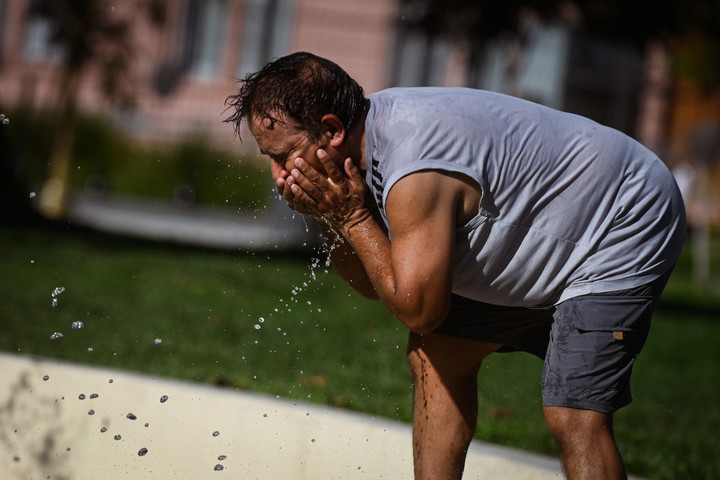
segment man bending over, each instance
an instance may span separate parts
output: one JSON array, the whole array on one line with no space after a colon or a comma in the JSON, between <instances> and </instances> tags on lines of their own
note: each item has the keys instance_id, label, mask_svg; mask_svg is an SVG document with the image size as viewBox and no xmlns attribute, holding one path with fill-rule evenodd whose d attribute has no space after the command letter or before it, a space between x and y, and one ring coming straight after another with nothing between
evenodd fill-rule
<instances>
[{"instance_id":1,"label":"man bending over","mask_svg":"<svg viewBox=\"0 0 720 480\"><path fill-rule=\"evenodd\" d=\"M460 479L467 450L477 426L477 379L482 360L493 352L525 351L544 359L542 382L543 408L547 426L556 441L566 475L571 479L618 479L627 477L613 434L612 414L631 401L629 375L648 334L652 312L683 246L685 235L684 205L670 172L656 156L628 136L582 117L497 93L463 88L393 88L365 96L361 87L336 64L308 53L296 53L279 59L241 81L240 92L228 98L236 131L245 120L261 151L269 157L277 190L295 211L317 218L329 243L341 241L331 252L332 263L350 286L365 296L379 299L410 330L407 354L415 387L413 446L416 479Z\"/></svg>"}]
</instances>

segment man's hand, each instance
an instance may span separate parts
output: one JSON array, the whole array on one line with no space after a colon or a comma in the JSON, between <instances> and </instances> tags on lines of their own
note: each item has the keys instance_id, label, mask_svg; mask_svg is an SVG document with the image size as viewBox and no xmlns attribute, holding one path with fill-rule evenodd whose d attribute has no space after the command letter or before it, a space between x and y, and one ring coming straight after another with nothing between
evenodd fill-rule
<instances>
[{"instance_id":1,"label":"man's hand","mask_svg":"<svg viewBox=\"0 0 720 480\"><path fill-rule=\"evenodd\" d=\"M369 218L371 214L367 201L367 187L359 171L350 158L345 159L343 166L345 171L340 171L328 154L320 148L316 155L326 173L312 167L309 163L299 157L295 161L295 167L285 179L282 185L278 181L278 187L282 186L282 194L292 208L301 213L326 221L340 232L345 232Z\"/></svg>"}]
</instances>

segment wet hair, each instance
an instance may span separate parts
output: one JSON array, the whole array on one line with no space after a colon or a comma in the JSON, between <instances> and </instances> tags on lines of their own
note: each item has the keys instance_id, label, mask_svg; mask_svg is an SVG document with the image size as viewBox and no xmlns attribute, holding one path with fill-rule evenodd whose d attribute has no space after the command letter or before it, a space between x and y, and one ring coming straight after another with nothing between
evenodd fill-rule
<instances>
[{"instance_id":1,"label":"wet hair","mask_svg":"<svg viewBox=\"0 0 720 480\"><path fill-rule=\"evenodd\" d=\"M259 72L253 73L238 81L240 85L238 93L227 98L225 103L234 113L224 121L232 124L239 138L241 123L257 116L268 119L273 123L281 121L277 116L284 115L298 123L311 140L318 140L322 134L321 125L321 118L327 114L336 114L347 130L353 128L363 114L366 101L362 87L334 62L306 52L298 52L277 59L269 63Z\"/></svg>"}]
</instances>

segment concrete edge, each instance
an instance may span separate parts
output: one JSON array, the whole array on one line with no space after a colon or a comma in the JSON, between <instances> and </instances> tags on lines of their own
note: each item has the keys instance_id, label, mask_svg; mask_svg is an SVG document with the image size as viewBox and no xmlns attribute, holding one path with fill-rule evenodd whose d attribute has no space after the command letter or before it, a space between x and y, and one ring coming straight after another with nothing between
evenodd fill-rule
<instances>
[{"instance_id":1,"label":"concrete edge","mask_svg":"<svg viewBox=\"0 0 720 480\"><path fill-rule=\"evenodd\" d=\"M102 478L106 480L138 478L176 479L213 478L257 478L274 479L375 478L412 479L411 426L403 423L345 410L148 375L27 355L0 352L0 470L7 479L50 478ZM474 440L468 453L465 478L506 478L516 480L542 480L563 478L558 459Z\"/></svg>"}]
</instances>

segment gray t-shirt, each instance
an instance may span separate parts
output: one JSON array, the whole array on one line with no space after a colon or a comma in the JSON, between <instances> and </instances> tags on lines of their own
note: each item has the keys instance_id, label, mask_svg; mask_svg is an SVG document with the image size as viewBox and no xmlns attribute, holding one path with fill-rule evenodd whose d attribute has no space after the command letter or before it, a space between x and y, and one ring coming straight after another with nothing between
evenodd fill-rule
<instances>
[{"instance_id":1,"label":"gray t-shirt","mask_svg":"<svg viewBox=\"0 0 720 480\"><path fill-rule=\"evenodd\" d=\"M624 134L587 119L505 95L471 88L393 88L368 95L371 104L366 123L366 179L386 226L385 201L393 185L404 176L424 169L463 173L477 182L483 191L478 216L456 229L455 260L452 289L456 294L495 305L547 307L578 295L622 290L646 284L668 271L677 259L685 239L685 213L680 193L668 169L654 154Z\"/></svg>"}]
</instances>

